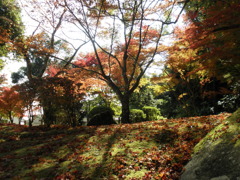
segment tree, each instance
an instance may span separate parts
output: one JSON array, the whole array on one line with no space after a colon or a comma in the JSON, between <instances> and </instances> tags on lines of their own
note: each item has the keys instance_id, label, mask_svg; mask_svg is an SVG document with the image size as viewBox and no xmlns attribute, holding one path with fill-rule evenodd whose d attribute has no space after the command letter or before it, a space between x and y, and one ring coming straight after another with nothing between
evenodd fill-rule
<instances>
[{"instance_id":1,"label":"tree","mask_svg":"<svg viewBox=\"0 0 240 180\"><path fill-rule=\"evenodd\" d=\"M54 64L59 64L59 67L61 64L51 55L55 54L68 54L69 50L65 43L61 41L57 41L53 43L54 48L55 49L51 48L50 37L45 33L41 32L41 33L31 36L27 36L24 38L22 38L22 42L17 42L11 47L20 53L22 56L24 61L26 62L26 66L19 68L18 72L14 72L11 77L13 83L17 83L21 80L25 78L29 80L35 79L42 78L44 75L48 70L50 66L54 66Z\"/></svg>"},{"instance_id":2,"label":"tree","mask_svg":"<svg viewBox=\"0 0 240 180\"><path fill-rule=\"evenodd\" d=\"M22 77L25 73L29 81L36 79L42 78L48 67L54 60L50 55L53 55L55 53L59 53L60 49L64 49L61 43L57 42L53 42L47 34L43 32L37 34L23 37L17 41L12 41L11 47L13 51L17 52L23 59L26 63L26 69L22 69ZM18 80L17 78L16 81Z\"/></svg>"},{"instance_id":3,"label":"tree","mask_svg":"<svg viewBox=\"0 0 240 180\"><path fill-rule=\"evenodd\" d=\"M123 3L119 1L115 1L111 3L107 1L101 1L95 4L87 4L81 3L79 11L85 13L85 6L89 11L87 16L83 14L77 14L76 8L65 1L62 5L66 7L76 22L82 27L84 32L92 44L94 51L94 57L96 61L95 69L91 69L95 73L112 88L117 95L122 105L122 123L129 123L129 101L132 94L138 86L141 79L150 65L154 62L155 56L160 54L162 50L159 45L161 37L163 34L164 26L168 24L175 23L170 21L171 13L175 5L167 1L166 2L152 1L148 3L147 1L126 1ZM97 35L102 32L105 38L108 35L109 46L107 47L97 42ZM108 27L101 28L100 20L104 20L105 19L112 23L107 25ZM89 23L91 19L95 20L93 25ZM120 31L116 27L120 26L124 30ZM153 18L154 14L158 18ZM168 14L165 16L162 14L164 13Z\"/></svg>"},{"instance_id":4,"label":"tree","mask_svg":"<svg viewBox=\"0 0 240 180\"><path fill-rule=\"evenodd\" d=\"M84 60L87 56L96 60L93 68L79 66L79 69L89 71L97 75L99 78L107 83L117 95L122 105L122 123L129 123L129 100L131 95L138 86L141 79L152 63L156 60L156 56L160 54L161 50L160 45L160 40L165 31L165 27L176 22L182 12L188 1L159 1L155 0L149 1L144 0L126 1L123 2L119 0L111 1L102 0L96 1L82 1L72 0L70 1L62 0L60 1L50 1L52 7L46 10L47 4L44 6L37 3L34 4L36 8L45 7L44 11L37 12L47 12L36 17L42 17L45 19L50 13L54 21L50 22L51 28L59 29L62 22L71 23L71 27L76 27L76 30L79 30L86 41L90 43L93 52L86 56L82 56ZM81 44L75 50L72 57L76 54L83 43L80 40ZM66 64L66 66L72 62L73 58L70 58ZM178 12L176 15L172 12ZM57 12L55 17L54 11ZM182 4L182 8L178 7ZM52 20L48 18L47 21ZM104 43L102 40L104 37Z\"/></svg>"},{"instance_id":5,"label":"tree","mask_svg":"<svg viewBox=\"0 0 240 180\"><path fill-rule=\"evenodd\" d=\"M33 123L34 119L34 114L35 116L36 111L40 109L39 105L35 103L38 103L37 98L36 85L36 83L34 87L34 85L28 81L26 82L15 86L15 88L18 93L21 100L22 100L25 112L27 112L28 117L29 127L31 127Z\"/></svg>"},{"instance_id":6,"label":"tree","mask_svg":"<svg viewBox=\"0 0 240 180\"><path fill-rule=\"evenodd\" d=\"M33 104L36 103L36 100L42 104L43 106L44 120L47 125L49 125L54 122L54 111L48 110L51 105L47 103L45 103L47 98L47 94L51 94L53 90L54 81L50 89L45 89L50 85L45 83L50 81L46 76L47 72L55 64L59 64L53 56L55 54L60 54L63 52L67 55L68 49L62 41L58 41L52 42L49 36L45 33L42 32L37 34L29 36L22 37L21 41L16 41L12 43L12 49L22 56L24 61L26 62L26 67L21 67L18 72L12 74L12 79L13 83L18 83L18 81L24 78L27 78L29 82L23 83L20 87L19 91L22 92L21 97L25 100L27 109L30 115L32 114L29 118L30 127L33 120L33 108ZM58 98L56 95L51 98ZM69 81L66 79L67 82L65 84ZM55 101L51 102L54 103ZM46 85L46 87L43 86Z\"/></svg>"},{"instance_id":7,"label":"tree","mask_svg":"<svg viewBox=\"0 0 240 180\"><path fill-rule=\"evenodd\" d=\"M200 18L194 18L192 11L189 12L189 18L195 25L196 27L188 28L189 36L196 40L190 43L190 48L198 50L198 56L194 60L199 62L207 73L207 77L212 79L216 78L222 82L227 83L227 89L221 93L226 97L218 103L224 105L220 102L224 102L236 108L229 108L223 107L228 111L232 112L239 107L238 102L240 101L239 94L239 78L240 74L238 70L240 66L239 59L240 53L239 49L240 39L238 35L240 28L239 18L240 12L240 6L238 0L233 0L231 1L206 1L199 9L194 17L202 17ZM200 19L197 23L195 19Z\"/></svg>"},{"instance_id":8,"label":"tree","mask_svg":"<svg viewBox=\"0 0 240 180\"><path fill-rule=\"evenodd\" d=\"M28 0L24 1L20 1L21 7L32 19L38 23L32 34L22 38L17 42L12 42L12 48L13 48L22 55L22 57L26 63L26 70L23 70L22 72L26 73L29 80L43 78L44 74L50 65L57 60L61 60L63 64L65 61L64 67L66 67L75 56L82 45L76 48L75 48L73 44L65 39L60 37L58 33L61 29L63 22L63 18L66 13L66 9L57 7L57 3L53 1L49 1L45 0L40 2ZM68 45L70 45L74 51L72 54L69 50ZM12 75L18 78L17 74ZM36 11L37 8L40 11ZM87 42L83 42L84 45ZM21 71L20 72L21 77Z\"/></svg>"},{"instance_id":9,"label":"tree","mask_svg":"<svg viewBox=\"0 0 240 180\"><path fill-rule=\"evenodd\" d=\"M31 35L23 36L19 36L16 38L10 38L11 33L4 31L5 34L1 33L2 37L1 42L8 44L9 49L17 54L19 58L22 58L26 63L26 68L21 68L19 72L12 75L16 83L20 79L26 76L28 79L30 84L28 86L27 91L27 95L31 95L24 98L31 97L28 102L27 108L31 110L32 104L36 97L33 98L34 95L39 95L38 89L35 83L37 81L41 82L41 79L44 77L49 65L56 63L53 55L60 54L62 56L58 56L64 59L66 54L69 54L67 48L62 40L56 40L55 34L56 34L62 22L62 17L65 13L65 10L61 11L63 12L57 12L60 13L59 20L57 21L54 20L53 29L46 34L46 30L44 29L39 30L40 25L35 29ZM10 0L9 4L14 1ZM61 54L63 49L64 55ZM33 92L28 92L28 90L31 91ZM37 98L42 97L41 95ZM32 123L31 119L29 122ZM21 5L23 5L20 0ZM75 57L74 56L69 58ZM48 1L45 2L48 3ZM40 101L43 102L43 100Z\"/></svg>"},{"instance_id":10,"label":"tree","mask_svg":"<svg viewBox=\"0 0 240 180\"><path fill-rule=\"evenodd\" d=\"M238 47L240 40L238 36L239 27L239 1L232 1L228 2L222 1L191 1L188 6L185 18L188 22L186 27L175 29L175 36L176 40L168 50L169 52L165 77L168 78L169 91L162 95L165 100L168 96L167 103L169 104L163 104L163 107L172 107L172 114L178 110L177 114L185 111L184 116L199 115L204 115L229 110L221 104L228 102L231 106L235 107L234 103L237 103L239 96L236 89L238 83L239 71L237 70L239 67L239 51ZM178 101L178 107L185 107L182 109L175 107L173 102L175 102ZM225 101L227 99L234 99L235 102ZM234 93L235 98L231 98ZM231 86L236 88L232 90ZM226 96L225 100L222 99Z\"/></svg>"},{"instance_id":11,"label":"tree","mask_svg":"<svg viewBox=\"0 0 240 180\"><path fill-rule=\"evenodd\" d=\"M20 14L21 11L17 4L15 0L10 0L6 1L2 0L4 1L0 1L0 46L0 57L5 56L7 55L9 51L6 44L11 41L18 38L18 36L21 36L23 32L23 27Z\"/></svg>"},{"instance_id":12,"label":"tree","mask_svg":"<svg viewBox=\"0 0 240 180\"><path fill-rule=\"evenodd\" d=\"M23 36L16 41L15 40L11 41L11 50L17 53L26 63L26 67L21 67L17 73L12 73L12 80L14 83L18 83L18 81L26 77L29 81L29 83L23 83L22 86L18 87L19 92L21 92L21 97L24 102L24 106L25 106L29 116L29 126L32 126L34 111L35 111L34 104L37 98L37 85L35 84L36 80L41 79L47 68L49 64L54 59L49 57L49 54L53 54L55 51L51 47L48 35L44 33L37 33L39 34L28 36Z\"/></svg>"},{"instance_id":13,"label":"tree","mask_svg":"<svg viewBox=\"0 0 240 180\"><path fill-rule=\"evenodd\" d=\"M168 75L163 75L155 81L158 82L159 87L155 89L160 91L157 93L159 94L157 98L161 101L158 106L161 110L161 112L165 117L170 118L183 117L198 116L202 115L217 114L226 111L218 102L223 98L225 93L229 91L227 84L220 81L216 79L211 79L209 82L201 83L201 79L197 76L191 76L181 75L181 72L187 72L182 69L177 69L173 67L170 70L170 67L164 69L164 73ZM181 70L180 72L177 70Z\"/></svg>"},{"instance_id":14,"label":"tree","mask_svg":"<svg viewBox=\"0 0 240 180\"><path fill-rule=\"evenodd\" d=\"M237 70L239 67L239 48L238 48L240 41L238 34L240 26L239 22L240 20L239 16L239 12L240 8L238 0L227 1L229 2L221 1L215 1L207 3L209 1L205 1L207 5L199 7L198 10L188 12L189 26L177 33L178 38L182 42L184 41L188 43L187 49L195 51L195 55L192 57L191 62L195 61L201 68L193 70L196 72L204 70L207 74L207 77L216 77L231 84L238 81L239 71Z\"/></svg>"},{"instance_id":15,"label":"tree","mask_svg":"<svg viewBox=\"0 0 240 180\"><path fill-rule=\"evenodd\" d=\"M20 117L23 116L23 103L21 99L20 98L19 93L14 89L16 88L3 88L0 95L0 109L1 113L6 115L9 119L12 124L13 122L13 117L16 116Z\"/></svg>"},{"instance_id":16,"label":"tree","mask_svg":"<svg viewBox=\"0 0 240 180\"><path fill-rule=\"evenodd\" d=\"M153 90L151 86L150 79L149 77L145 77L143 78L142 78L140 83L138 87L133 93L130 99L130 108L133 109L141 109L145 106L156 106L156 100L154 98Z\"/></svg>"}]
</instances>

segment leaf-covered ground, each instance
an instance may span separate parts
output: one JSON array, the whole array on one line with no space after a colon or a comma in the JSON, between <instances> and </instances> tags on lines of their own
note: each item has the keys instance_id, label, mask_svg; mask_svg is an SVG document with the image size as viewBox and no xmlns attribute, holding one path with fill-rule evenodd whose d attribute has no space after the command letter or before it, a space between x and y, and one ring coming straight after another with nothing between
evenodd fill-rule
<instances>
[{"instance_id":1,"label":"leaf-covered ground","mask_svg":"<svg viewBox=\"0 0 240 180\"><path fill-rule=\"evenodd\" d=\"M0 179L164 179L178 179L183 170L183 166L190 160L193 147L213 128L229 116L229 114L211 115L210 116L163 120L133 124L117 125L93 127L88 127L84 126L75 128L70 128L59 126L46 129L42 127L35 127L31 128L15 125L0 125Z\"/></svg>"}]
</instances>

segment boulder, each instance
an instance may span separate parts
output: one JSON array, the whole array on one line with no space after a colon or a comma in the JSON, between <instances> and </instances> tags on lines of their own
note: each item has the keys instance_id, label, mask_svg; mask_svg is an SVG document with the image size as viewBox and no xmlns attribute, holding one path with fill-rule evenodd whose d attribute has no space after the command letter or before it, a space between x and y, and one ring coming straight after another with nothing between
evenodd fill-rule
<instances>
[{"instance_id":1,"label":"boulder","mask_svg":"<svg viewBox=\"0 0 240 180\"><path fill-rule=\"evenodd\" d=\"M239 109L229 117L225 122L218 126L214 129L203 139L196 145L194 149L194 153L191 161L185 166L185 170L182 175L180 179L183 180L240 180L240 109Z\"/></svg>"}]
</instances>

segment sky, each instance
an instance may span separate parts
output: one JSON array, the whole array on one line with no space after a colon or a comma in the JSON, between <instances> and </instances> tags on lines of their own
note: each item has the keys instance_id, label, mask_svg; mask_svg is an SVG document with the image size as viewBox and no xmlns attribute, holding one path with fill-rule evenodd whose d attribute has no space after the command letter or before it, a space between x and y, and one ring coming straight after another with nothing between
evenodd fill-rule
<instances>
[{"instance_id":1,"label":"sky","mask_svg":"<svg viewBox=\"0 0 240 180\"><path fill-rule=\"evenodd\" d=\"M11 75L13 72L17 72L20 67L25 66L25 62L19 62L15 60L16 61L10 60L6 60L6 62L4 68L0 73L0 74L4 74L5 75L7 79L7 83L10 85L12 84Z\"/></svg>"}]
</instances>

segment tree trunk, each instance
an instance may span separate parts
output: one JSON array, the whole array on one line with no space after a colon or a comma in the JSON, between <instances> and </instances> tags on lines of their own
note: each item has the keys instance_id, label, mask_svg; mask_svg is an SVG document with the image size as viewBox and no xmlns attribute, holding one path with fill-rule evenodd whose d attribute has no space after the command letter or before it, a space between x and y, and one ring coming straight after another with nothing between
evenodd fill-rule
<instances>
[{"instance_id":1,"label":"tree trunk","mask_svg":"<svg viewBox=\"0 0 240 180\"><path fill-rule=\"evenodd\" d=\"M74 105L70 104L68 108L65 109L67 109L66 113L67 111L67 118L69 119L70 123L70 124L72 127L76 127L77 125L76 113Z\"/></svg>"},{"instance_id":2,"label":"tree trunk","mask_svg":"<svg viewBox=\"0 0 240 180\"><path fill-rule=\"evenodd\" d=\"M19 121L19 125L21 125L21 122L23 118L23 116L20 116L18 120Z\"/></svg>"},{"instance_id":3,"label":"tree trunk","mask_svg":"<svg viewBox=\"0 0 240 180\"><path fill-rule=\"evenodd\" d=\"M120 99L122 106L121 122L124 123L131 123L130 119L130 115L129 102L130 97L129 95L125 95L120 98Z\"/></svg>"},{"instance_id":4,"label":"tree trunk","mask_svg":"<svg viewBox=\"0 0 240 180\"><path fill-rule=\"evenodd\" d=\"M32 124L34 119L33 112L33 108L31 104L28 108L28 120L29 122L28 123L29 127L32 127Z\"/></svg>"},{"instance_id":5,"label":"tree trunk","mask_svg":"<svg viewBox=\"0 0 240 180\"><path fill-rule=\"evenodd\" d=\"M11 124L13 124L13 120L14 121L12 116L12 112L10 110L9 115L9 119Z\"/></svg>"},{"instance_id":6,"label":"tree trunk","mask_svg":"<svg viewBox=\"0 0 240 180\"><path fill-rule=\"evenodd\" d=\"M47 104L43 105L43 113L44 111L43 116L44 124L48 127L49 127L53 124L56 123L56 118L54 109L48 104L48 106L44 106Z\"/></svg>"},{"instance_id":7,"label":"tree trunk","mask_svg":"<svg viewBox=\"0 0 240 180\"><path fill-rule=\"evenodd\" d=\"M33 119L33 117L31 115L29 118L29 127L32 127Z\"/></svg>"}]
</instances>

